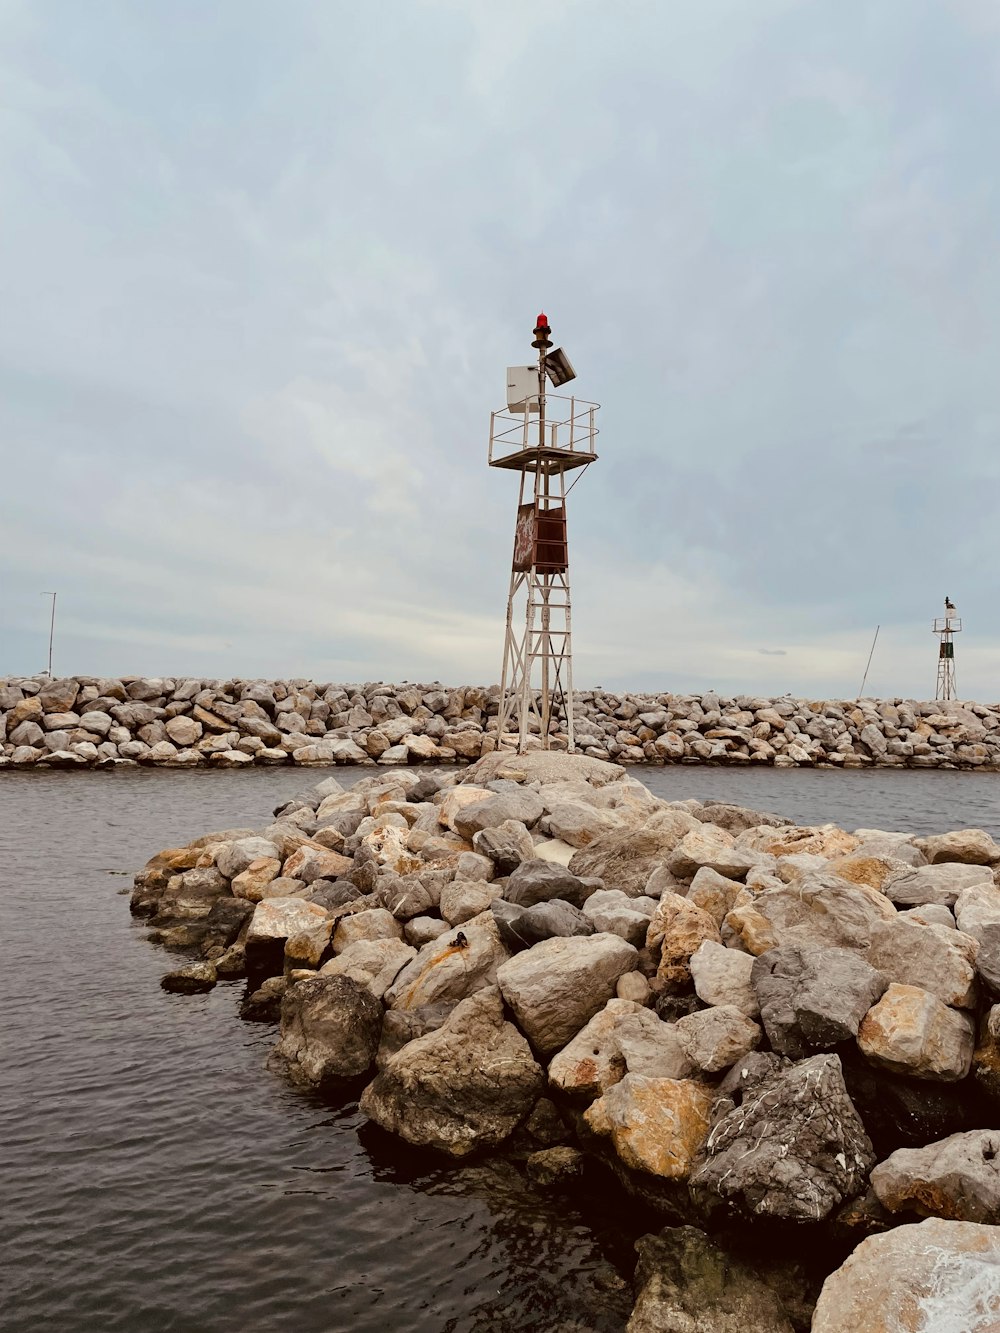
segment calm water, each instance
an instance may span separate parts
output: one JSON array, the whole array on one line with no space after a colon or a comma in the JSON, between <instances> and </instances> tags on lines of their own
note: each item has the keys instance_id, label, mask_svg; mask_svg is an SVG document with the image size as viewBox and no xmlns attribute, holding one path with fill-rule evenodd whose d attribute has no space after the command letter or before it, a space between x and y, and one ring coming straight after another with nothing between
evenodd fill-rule
<instances>
[{"instance_id":1,"label":"calm water","mask_svg":"<svg viewBox=\"0 0 1000 1333\"><path fill-rule=\"evenodd\" d=\"M0 1106L0 1324L6 1333L29 1330L209 1333L446 1330L623 1330L630 1306L631 1242L646 1226L631 1210L611 1211L598 1193L569 1203L535 1191L512 1165L445 1167L408 1154L365 1127L354 1104L336 1108L292 1092L262 1067L274 1033L235 1017L243 985L231 982L202 997L169 996L157 984L174 957L148 944L121 894L149 854L216 828L267 823L271 807L308 784L311 776L293 771L187 773L143 770L116 774L34 773L0 775L0 935L4 950ZM635 771L667 798L708 797L777 810L798 820L930 831L979 824L1000 837L1000 774L736 770L682 767Z\"/></svg>"}]
</instances>

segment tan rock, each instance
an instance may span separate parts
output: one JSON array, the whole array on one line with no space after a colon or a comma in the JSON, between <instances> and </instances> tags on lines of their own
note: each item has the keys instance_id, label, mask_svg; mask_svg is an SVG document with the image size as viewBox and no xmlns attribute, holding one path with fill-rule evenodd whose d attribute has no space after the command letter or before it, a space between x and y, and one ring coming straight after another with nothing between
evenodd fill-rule
<instances>
[{"instance_id":1,"label":"tan rock","mask_svg":"<svg viewBox=\"0 0 1000 1333\"><path fill-rule=\"evenodd\" d=\"M706 865L696 873L686 896L687 900L709 914L720 928L728 913L736 907L753 903L754 894L738 882L719 873Z\"/></svg>"},{"instance_id":2,"label":"tan rock","mask_svg":"<svg viewBox=\"0 0 1000 1333\"><path fill-rule=\"evenodd\" d=\"M974 1025L970 1016L950 1008L929 992L916 987L893 983L886 991L880 1001L869 1010L862 1021L858 1034L858 1045L865 1057L877 1066L899 1073L940 1081L956 1081L965 1077L971 1069L974 1045Z\"/></svg>"},{"instance_id":3,"label":"tan rock","mask_svg":"<svg viewBox=\"0 0 1000 1333\"><path fill-rule=\"evenodd\" d=\"M910 986L917 986L935 995L947 1005L963 1008L974 1007L978 995L975 964L979 946L973 937L953 928L937 925L925 925L897 914L895 918L874 924L866 959L869 964L886 975L891 981Z\"/></svg>"},{"instance_id":4,"label":"tan rock","mask_svg":"<svg viewBox=\"0 0 1000 1333\"><path fill-rule=\"evenodd\" d=\"M628 1167L667 1179L682 1180L687 1178L709 1132L709 1117L715 1093L711 1087L689 1080L659 1079L631 1073L606 1091L586 1112L584 1118L594 1134L609 1136L619 1158Z\"/></svg>"},{"instance_id":5,"label":"tan rock","mask_svg":"<svg viewBox=\"0 0 1000 1333\"><path fill-rule=\"evenodd\" d=\"M169 719L165 724L165 730L171 741L183 747L190 747L201 738L203 731L202 725L195 719L184 715L180 715Z\"/></svg>"},{"instance_id":6,"label":"tan rock","mask_svg":"<svg viewBox=\"0 0 1000 1333\"><path fill-rule=\"evenodd\" d=\"M666 1023L640 1004L621 999L613 999L551 1060L548 1072L549 1082L555 1088L577 1099L591 1100L600 1095L630 1072L656 1078L683 1079L694 1073L694 1067L684 1054L673 1026Z\"/></svg>"},{"instance_id":7,"label":"tan rock","mask_svg":"<svg viewBox=\"0 0 1000 1333\"><path fill-rule=\"evenodd\" d=\"M335 954L339 954L356 942L383 939L403 939L403 929L401 923L385 908L375 908L340 917L333 939L333 947Z\"/></svg>"},{"instance_id":8,"label":"tan rock","mask_svg":"<svg viewBox=\"0 0 1000 1333\"><path fill-rule=\"evenodd\" d=\"M909 869L904 864L887 857L869 856L849 856L832 859L829 863L829 870L852 883L865 885L877 891L882 891L885 884L892 874Z\"/></svg>"},{"instance_id":9,"label":"tan rock","mask_svg":"<svg viewBox=\"0 0 1000 1333\"><path fill-rule=\"evenodd\" d=\"M648 929L646 941L647 947L660 950L660 960L657 970L657 977L669 991L681 989L691 983L690 959L705 940L721 943L720 931L711 916L693 903L677 894L668 892L661 898Z\"/></svg>"},{"instance_id":10,"label":"tan rock","mask_svg":"<svg viewBox=\"0 0 1000 1333\"><path fill-rule=\"evenodd\" d=\"M866 1238L839 1268L825 1280L814 1314L811 1333L996 1333L1000 1325L1000 1227L934 1218Z\"/></svg>"},{"instance_id":11,"label":"tan rock","mask_svg":"<svg viewBox=\"0 0 1000 1333\"><path fill-rule=\"evenodd\" d=\"M349 873L353 868L353 860L338 853L309 843L304 843L286 859L282 871L283 877L300 879L307 883L322 878L336 879Z\"/></svg>"},{"instance_id":12,"label":"tan rock","mask_svg":"<svg viewBox=\"0 0 1000 1333\"><path fill-rule=\"evenodd\" d=\"M494 794L487 789L473 785L460 784L446 791L438 808L439 823L454 833L458 832L455 823L455 816L464 806L476 804Z\"/></svg>"},{"instance_id":13,"label":"tan rock","mask_svg":"<svg viewBox=\"0 0 1000 1333\"><path fill-rule=\"evenodd\" d=\"M231 881L231 890L234 896L253 902L259 902L264 895L264 891L281 873L281 862L275 858L266 857L256 859L242 872Z\"/></svg>"},{"instance_id":14,"label":"tan rock","mask_svg":"<svg viewBox=\"0 0 1000 1333\"><path fill-rule=\"evenodd\" d=\"M956 862L967 864L996 865L1000 860L1000 848L989 834L981 829L970 828L914 840L931 865L946 862Z\"/></svg>"},{"instance_id":15,"label":"tan rock","mask_svg":"<svg viewBox=\"0 0 1000 1333\"><path fill-rule=\"evenodd\" d=\"M748 830L737 838L737 845L745 846L780 857L801 853L823 856L828 859L848 856L860 846L859 839L829 823L823 826L789 827L776 828L769 826L761 826Z\"/></svg>"}]
</instances>

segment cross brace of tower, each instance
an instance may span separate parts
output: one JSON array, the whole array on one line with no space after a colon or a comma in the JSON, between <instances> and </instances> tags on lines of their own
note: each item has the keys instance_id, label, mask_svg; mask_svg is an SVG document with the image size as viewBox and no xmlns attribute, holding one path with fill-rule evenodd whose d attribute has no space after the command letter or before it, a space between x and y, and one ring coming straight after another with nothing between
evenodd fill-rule
<instances>
[{"instance_id":1,"label":"cross brace of tower","mask_svg":"<svg viewBox=\"0 0 1000 1333\"><path fill-rule=\"evenodd\" d=\"M564 743L571 752L575 747L573 706L572 617L567 531L566 500L580 474L567 487L567 475L596 461L596 403L547 392L547 379L557 387L576 376L562 350L551 351L550 329L545 315L538 315L533 346L538 349L538 366L508 368L507 408L491 414L489 466L520 472L513 559L508 595L497 738L498 746L515 745L519 754L527 748L529 736L537 736L543 749Z\"/></svg>"},{"instance_id":2,"label":"cross brace of tower","mask_svg":"<svg viewBox=\"0 0 1000 1333\"><path fill-rule=\"evenodd\" d=\"M939 648L936 679L935 700L951 700L957 698L957 692L953 635L962 631L962 620L957 616L954 604L946 596L945 603L945 615L934 620L932 632L939 637Z\"/></svg>"}]
</instances>

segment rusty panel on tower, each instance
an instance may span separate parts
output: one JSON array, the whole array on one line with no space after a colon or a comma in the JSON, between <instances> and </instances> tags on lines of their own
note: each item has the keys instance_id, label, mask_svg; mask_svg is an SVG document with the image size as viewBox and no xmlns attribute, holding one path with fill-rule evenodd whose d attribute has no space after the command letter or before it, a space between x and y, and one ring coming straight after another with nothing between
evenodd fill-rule
<instances>
[{"instance_id":1,"label":"rusty panel on tower","mask_svg":"<svg viewBox=\"0 0 1000 1333\"><path fill-rule=\"evenodd\" d=\"M564 507L545 510L538 509L536 517L535 568L539 573L550 574L566 572L568 565L566 511Z\"/></svg>"}]
</instances>

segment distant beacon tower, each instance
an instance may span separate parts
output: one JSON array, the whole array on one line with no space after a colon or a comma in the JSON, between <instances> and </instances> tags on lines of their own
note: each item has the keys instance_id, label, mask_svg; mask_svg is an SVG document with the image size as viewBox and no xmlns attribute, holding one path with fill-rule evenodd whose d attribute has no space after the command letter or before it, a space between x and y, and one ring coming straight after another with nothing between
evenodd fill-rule
<instances>
[{"instance_id":1,"label":"distant beacon tower","mask_svg":"<svg viewBox=\"0 0 1000 1333\"><path fill-rule=\"evenodd\" d=\"M506 409L492 412L488 464L521 474L506 622L497 745L516 743L517 753L525 751L528 734L538 733L543 748L549 750L562 713L568 750L574 750L571 610L566 511L567 488L566 474L594 463L598 403L546 392L547 378L555 389L575 378L574 370L562 349L551 350L550 326L544 312L537 317L532 346L538 350L537 365L508 367Z\"/></svg>"},{"instance_id":2,"label":"distant beacon tower","mask_svg":"<svg viewBox=\"0 0 1000 1333\"><path fill-rule=\"evenodd\" d=\"M962 631L962 621L956 614L956 607L946 595L945 602L945 616L934 619L932 632L940 637L935 700L950 700L957 697L955 671L953 634Z\"/></svg>"}]
</instances>

